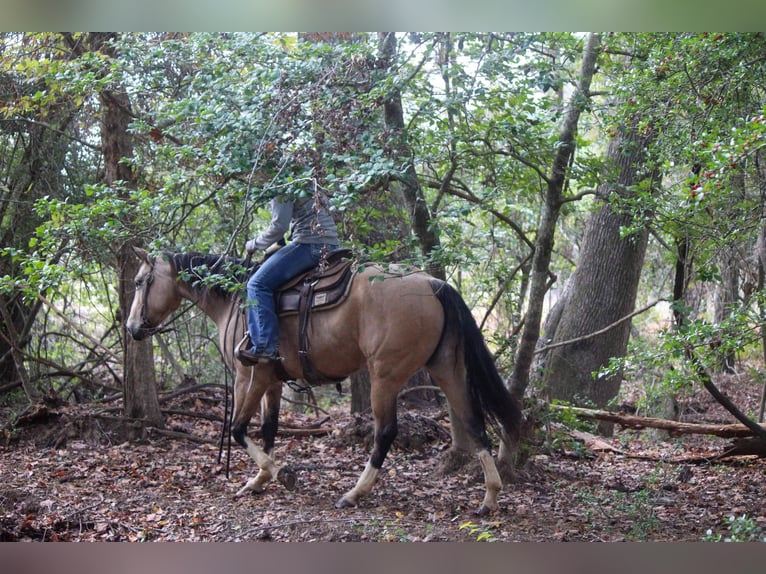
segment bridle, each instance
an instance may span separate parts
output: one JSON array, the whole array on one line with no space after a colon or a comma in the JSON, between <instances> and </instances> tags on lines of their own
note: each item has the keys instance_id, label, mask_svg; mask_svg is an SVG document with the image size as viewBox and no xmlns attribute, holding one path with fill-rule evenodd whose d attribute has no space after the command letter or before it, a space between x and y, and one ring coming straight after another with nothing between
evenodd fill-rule
<instances>
[{"instance_id":1,"label":"bridle","mask_svg":"<svg viewBox=\"0 0 766 574\"><path fill-rule=\"evenodd\" d=\"M149 327L148 313L147 313L149 290L154 280L154 258L151 262L147 262L150 267L149 273L143 276L140 280L136 282L136 291L141 288L143 289L143 297L141 311L141 329L145 331L146 336L151 336L157 333L163 332L164 330L161 326Z\"/></svg>"},{"instance_id":2,"label":"bridle","mask_svg":"<svg viewBox=\"0 0 766 574\"><path fill-rule=\"evenodd\" d=\"M148 317L148 299L151 287L155 278L155 268L156 256L149 259L144 259L144 263L149 266L150 271L135 281L135 294L142 293L143 298L140 313L140 326L142 338L173 330L173 327L151 326ZM218 462L221 462L224 443L224 437L228 434L226 473L228 478L230 468L231 432L226 432L231 428L233 413L230 403L230 387L234 385L228 381L229 369L226 370L224 419L221 429L221 435L219 446ZM225 332L229 331L229 321L239 321L239 315L235 305L228 317ZM251 254L248 254L245 266L249 269L251 261ZM171 324L179 315L172 318L165 324ZM225 341L221 352L226 355ZM181 314L185 313L184 309Z\"/></svg>"}]
</instances>

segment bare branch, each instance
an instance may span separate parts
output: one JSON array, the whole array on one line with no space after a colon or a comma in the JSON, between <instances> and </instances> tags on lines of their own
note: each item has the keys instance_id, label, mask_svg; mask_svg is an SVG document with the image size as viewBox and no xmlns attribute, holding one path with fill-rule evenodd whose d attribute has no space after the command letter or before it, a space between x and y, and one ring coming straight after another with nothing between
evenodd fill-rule
<instances>
[{"instance_id":1,"label":"bare branch","mask_svg":"<svg viewBox=\"0 0 766 574\"><path fill-rule=\"evenodd\" d=\"M598 336L606 333L626 321L631 319L635 316L643 313L656 305L665 299L657 299L651 303L621 318L607 326L601 329L585 335L564 341L559 342L544 346L535 350L533 354L539 354L550 350L556 348L572 344Z\"/></svg>"}]
</instances>

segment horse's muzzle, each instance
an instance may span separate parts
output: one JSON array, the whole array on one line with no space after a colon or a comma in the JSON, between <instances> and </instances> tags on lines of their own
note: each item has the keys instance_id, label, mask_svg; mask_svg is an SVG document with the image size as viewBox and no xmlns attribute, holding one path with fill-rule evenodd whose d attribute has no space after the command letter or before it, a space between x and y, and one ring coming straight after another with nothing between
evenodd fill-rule
<instances>
[{"instance_id":1,"label":"horse's muzzle","mask_svg":"<svg viewBox=\"0 0 766 574\"><path fill-rule=\"evenodd\" d=\"M145 339L152 334L152 330L144 328L143 325L138 325L127 323L125 327L128 334L136 341L140 341Z\"/></svg>"}]
</instances>

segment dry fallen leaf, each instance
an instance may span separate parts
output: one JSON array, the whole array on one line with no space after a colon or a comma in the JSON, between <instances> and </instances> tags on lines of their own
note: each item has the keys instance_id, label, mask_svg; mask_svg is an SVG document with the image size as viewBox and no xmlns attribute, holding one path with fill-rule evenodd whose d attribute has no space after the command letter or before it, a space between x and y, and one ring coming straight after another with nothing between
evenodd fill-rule
<instances>
[{"instance_id":1,"label":"dry fallen leaf","mask_svg":"<svg viewBox=\"0 0 766 574\"><path fill-rule=\"evenodd\" d=\"M620 454L624 454L624 451L615 447L603 439L593 434L581 431L574 430L569 433L574 438L583 441L586 448L592 451L612 451Z\"/></svg>"}]
</instances>

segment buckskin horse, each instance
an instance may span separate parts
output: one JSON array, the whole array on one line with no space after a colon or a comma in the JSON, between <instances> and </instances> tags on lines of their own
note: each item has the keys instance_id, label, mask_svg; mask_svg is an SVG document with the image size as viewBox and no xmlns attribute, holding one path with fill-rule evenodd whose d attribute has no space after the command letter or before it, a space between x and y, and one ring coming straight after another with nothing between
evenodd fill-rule
<instances>
[{"instance_id":1,"label":"buckskin horse","mask_svg":"<svg viewBox=\"0 0 766 574\"><path fill-rule=\"evenodd\" d=\"M488 421L507 445L517 439L522 413L502 380L471 312L458 292L447 283L407 266L355 264L345 300L333 307L312 312L302 334L308 338L312 374L320 373L329 381L337 381L365 368L369 371L374 432L373 446L368 461L354 487L339 498L337 508L353 506L372 491L387 453L397 433L396 396L411 376L424 367L448 400L454 446L475 451L483 471L486 492L477 513L482 514L498 509L497 496L502 486L485 426ZM184 298L198 306L217 326L225 363L235 374L231 435L255 461L260 471L236 493L238 497L250 491L261 492L268 481L275 477L289 488L294 485L294 476L285 480L271 455L277 430L277 419L283 381L304 378L307 360L300 357L301 320L297 314L279 315L281 364L270 363L245 366L235 359L234 349L245 330L244 302L238 294L212 285L204 276L224 269L225 259L214 255L165 254L154 257L143 249L134 249L141 262L135 278L135 294L125 329L138 340L156 333ZM247 426L261 404L262 449L247 435Z\"/></svg>"}]
</instances>

